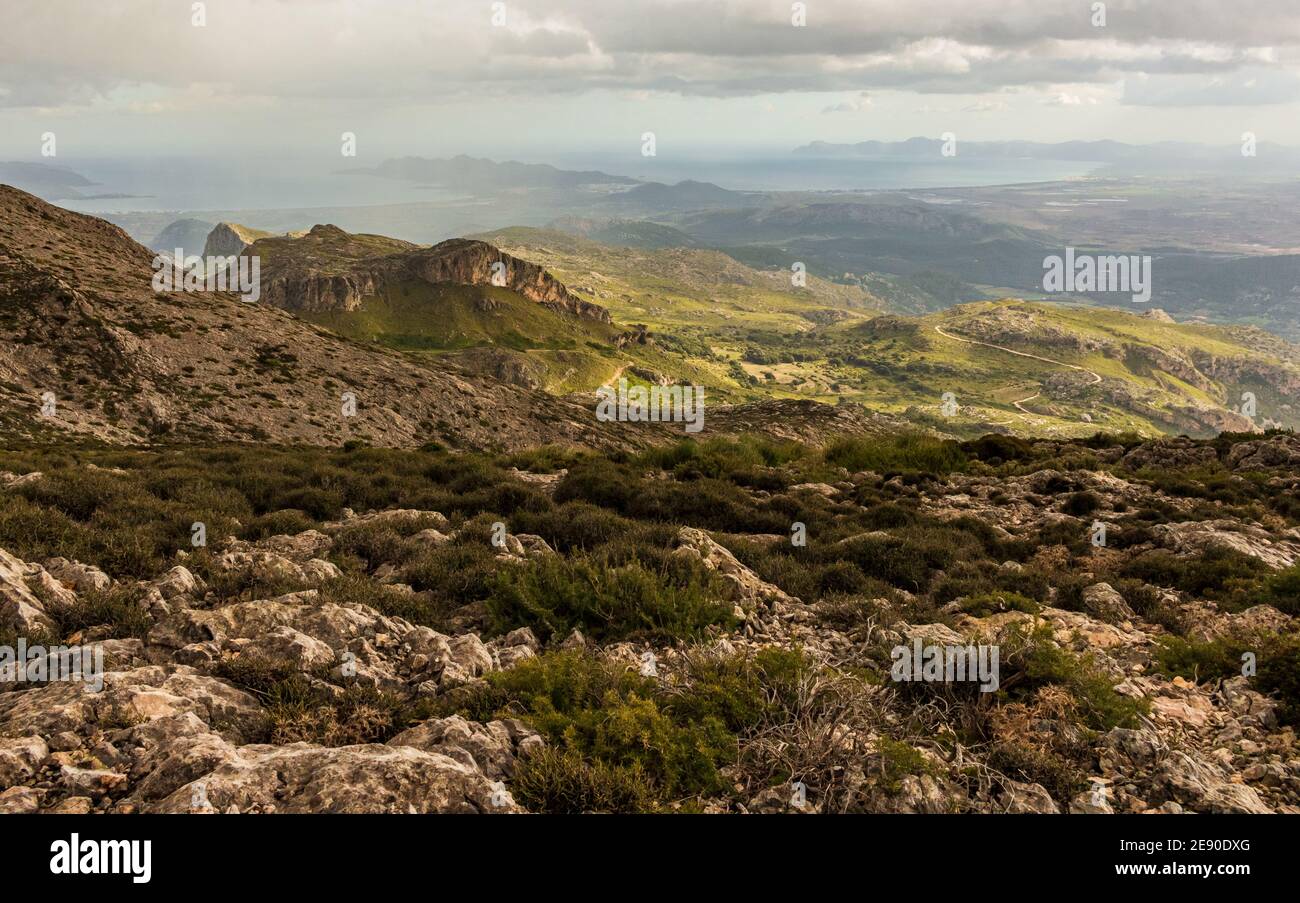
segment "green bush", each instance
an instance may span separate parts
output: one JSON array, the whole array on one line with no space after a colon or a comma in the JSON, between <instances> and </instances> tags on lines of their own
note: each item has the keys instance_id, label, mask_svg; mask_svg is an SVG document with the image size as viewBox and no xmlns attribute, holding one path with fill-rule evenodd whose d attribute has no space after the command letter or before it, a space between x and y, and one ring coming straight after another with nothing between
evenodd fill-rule
<instances>
[{"instance_id":1,"label":"green bush","mask_svg":"<svg viewBox=\"0 0 1300 903\"><path fill-rule=\"evenodd\" d=\"M688 656L673 680L654 679L582 651L551 651L440 698L441 711L481 720L507 716L522 718L547 739L548 750L524 758L511 786L516 799L534 811L559 813L653 811L691 807L697 797L727 792L720 768L735 764L746 740L801 717L815 717L828 699L807 693L817 667L797 650L765 649L754 654L724 657Z\"/></svg>"},{"instance_id":2,"label":"green bush","mask_svg":"<svg viewBox=\"0 0 1300 903\"><path fill-rule=\"evenodd\" d=\"M445 600L461 605L486 599L493 590L501 564L485 533L481 541L470 540L440 545L420 552L411 557L402 568L402 576L416 591L428 591Z\"/></svg>"},{"instance_id":3,"label":"green bush","mask_svg":"<svg viewBox=\"0 0 1300 903\"><path fill-rule=\"evenodd\" d=\"M974 617L981 617L1011 611L1016 611L1035 614L1041 610L1041 606L1033 600L1015 592L997 592L967 597L960 604L961 611Z\"/></svg>"},{"instance_id":4,"label":"green bush","mask_svg":"<svg viewBox=\"0 0 1300 903\"><path fill-rule=\"evenodd\" d=\"M1254 604L1268 604L1289 615L1300 616L1300 563L1289 568L1275 573L1266 578L1253 600Z\"/></svg>"},{"instance_id":5,"label":"green bush","mask_svg":"<svg viewBox=\"0 0 1300 903\"><path fill-rule=\"evenodd\" d=\"M718 764L735 756L735 739L716 718L697 721L676 720L660 706L656 682L579 652L557 652L531 659L512 669L488 674L488 683L502 710L523 717L559 751L582 757L588 768L575 768L571 757L566 768L552 760L541 760L547 774L531 772L527 798L537 801L564 801L571 795L573 782L590 787L593 780L604 786L621 786L635 779L650 789L656 806L689 796L721 790ZM547 775L558 784L536 786ZM630 801L644 805L645 796L632 796Z\"/></svg>"},{"instance_id":6,"label":"green bush","mask_svg":"<svg viewBox=\"0 0 1300 903\"><path fill-rule=\"evenodd\" d=\"M502 569L486 602L493 629L502 632L526 625L543 638L566 635L575 628L601 642L630 639L670 641L698 636L709 625L729 626L733 622L732 605L719 601L726 596L718 577L701 566L679 558L663 569L653 570L636 560L611 568L609 561L580 557L566 559L556 555L543 555L516 567Z\"/></svg>"},{"instance_id":7,"label":"green bush","mask_svg":"<svg viewBox=\"0 0 1300 903\"><path fill-rule=\"evenodd\" d=\"M1143 553L1127 562L1120 570L1120 576L1137 579L1149 584L1177 589L1196 596L1214 600L1229 610L1239 610L1251 604L1252 595L1264 576L1264 566L1256 559L1239 552L1223 548L1211 548L1196 556L1182 557L1165 550L1154 550Z\"/></svg>"},{"instance_id":8,"label":"green bush","mask_svg":"<svg viewBox=\"0 0 1300 903\"><path fill-rule=\"evenodd\" d=\"M588 759L575 750L544 748L528 755L519 762L510 786L513 798L530 811L549 814L634 813L654 812L659 805L650 781L639 763L624 767Z\"/></svg>"},{"instance_id":9,"label":"green bush","mask_svg":"<svg viewBox=\"0 0 1300 903\"><path fill-rule=\"evenodd\" d=\"M916 472L944 474L964 470L968 460L957 443L947 440L940 440L921 434L908 434L879 438L845 438L834 441L822 452L826 463L852 471L873 471L881 473Z\"/></svg>"},{"instance_id":10,"label":"green bush","mask_svg":"<svg viewBox=\"0 0 1300 903\"><path fill-rule=\"evenodd\" d=\"M1288 635L1238 636L1221 637L1208 641L1191 641L1177 637L1163 637L1157 642L1156 659L1159 670L1171 676L1177 675L1198 682L1214 681L1242 675L1246 653L1254 653L1256 672L1254 682L1258 691L1275 696L1279 704L1278 717L1283 724L1300 725L1300 636Z\"/></svg>"},{"instance_id":11,"label":"green bush","mask_svg":"<svg viewBox=\"0 0 1300 903\"><path fill-rule=\"evenodd\" d=\"M101 591L90 591L81 594L75 603L47 603L46 610L57 626L57 634L64 639L79 631L94 627L107 628L100 638L143 638L153 623L140 598L140 594L135 588L118 585Z\"/></svg>"},{"instance_id":12,"label":"green bush","mask_svg":"<svg viewBox=\"0 0 1300 903\"><path fill-rule=\"evenodd\" d=\"M1099 731L1131 725L1146 708L1142 701L1123 696L1114 690L1114 683L1089 656L1079 656L1063 648L1053 640L1050 626L1042 625L1034 628L1013 628L1002 643L1000 670L1001 692L1006 692L1014 698L1026 698L1039 687L1055 685L1067 690L1079 706L1087 725Z\"/></svg>"}]
</instances>

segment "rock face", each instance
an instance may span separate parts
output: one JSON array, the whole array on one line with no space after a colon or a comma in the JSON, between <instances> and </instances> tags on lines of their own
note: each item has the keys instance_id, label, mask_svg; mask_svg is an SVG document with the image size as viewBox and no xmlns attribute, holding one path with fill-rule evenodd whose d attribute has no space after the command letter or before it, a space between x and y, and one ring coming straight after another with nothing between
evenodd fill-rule
<instances>
[{"instance_id":1,"label":"rock face","mask_svg":"<svg viewBox=\"0 0 1300 903\"><path fill-rule=\"evenodd\" d=\"M52 622L46 613L44 603L33 591L33 587L50 586L49 576L40 565L30 565L0 549L0 625L13 628L24 634L35 633L50 626Z\"/></svg>"},{"instance_id":2,"label":"rock face","mask_svg":"<svg viewBox=\"0 0 1300 903\"><path fill-rule=\"evenodd\" d=\"M1100 583L1083 589L1083 605L1089 613L1101 620L1110 623L1133 620L1134 613L1122 596L1107 583Z\"/></svg>"},{"instance_id":3,"label":"rock face","mask_svg":"<svg viewBox=\"0 0 1300 903\"><path fill-rule=\"evenodd\" d=\"M1281 467L1300 468L1300 437L1293 435L1279 435L1266 440L1237 443L1231 448L1225 461L1233 470L1257 470Z\"/></svg>"},{"instance_id":4,"label":"rock face","mask_svg":"<svg viewBox=\"0 0 1300 903\"><path fill-rule=\"evenodd\" d=\"M1217 520L1156 525L1154 531L1164 544L1178 552L1191 555L1203 553L1210 549L1226 549L1257 559L1271 568L1288 568L1300 557L1300 531L1293 530L1283 539L1258 525L1246 524L1231 520Z\"/></svg>"},{"instance_id":5,"label":"rock face","mask_svg":"<svg viewBox=\"0 0 1300 903\"><path fill-rule=\"evenodd\" d=\"M243 255L252 244L262 238L269 237L271 233L232 223L222 222L213 227L207 236L203 249L203 257L233 257Z\"/></svg>"},{"instance_id":6,"label":"rock face","mask_svg":"<svg viewBox=\"0 0 1300 903\"><path fill-rule=\"evenodd\" d=\"M731 552L711 538L705 531L684 526L679 532L676 554L699 560L707 568L720 574L730 588L730 597L744 606L777 606L794 600L777 587L764 581L737 560Z\"/></svg>"},{"instance_id":7,"label":"rock face","mask_svg":"<svg viewBox=\"0 0 1300 903\"><path fill-rule=\"evenodd\" d=\"M493 286L507 289L558 312L608 323L611 317L603 307L578 298L540 266L502 252L486 242L455 238L426 249L374 236L353 236L333 225L318 225L300 239L266 239L253 244L248 253L263 256L263 296L269 304L288 310L311 312L356 310L367 297L380 296L405 284L418 283Z\"/></svg>"}]
</instances>

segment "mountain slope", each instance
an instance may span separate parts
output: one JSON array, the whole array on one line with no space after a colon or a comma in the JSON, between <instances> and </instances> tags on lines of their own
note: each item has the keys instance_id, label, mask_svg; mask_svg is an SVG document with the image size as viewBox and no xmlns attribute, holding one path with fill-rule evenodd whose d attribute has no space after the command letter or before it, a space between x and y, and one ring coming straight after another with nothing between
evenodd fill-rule
<instances>
[{"instance_id":1,"label":"mountain slope","mask_svg":"<svg viewBox=\"0 0 1300 903\"><path fill-rule=\"evenodd\" d=\"M227 293L154 293L150 285L152 253L104 221L57 208L12 187L0 186L0 434L7 441L66 433L130 444L160 437L201 440L255 440L335 444L354 439L394 446L413 446L432 441L464 447L513 447L551 442L622 448L648 441L654 431L596 422L591 408L475 375L443 362L416 359L347 340L265 304L246 304ZM344 392L356 395L356 416L342 416ZM53 393L53 416L42 415L43 393Z\"/></svg>"},{"instance_id":2,"label":"mountain slope","mask_svg":"<svg viewBox=\"0 0 1300 903\"><path fill-rule=\"evenodd\" d=\"M837 285L809 275L805 287L793 287L789 268L783 272L756 269L714 249L677 247L662 248L616 247L558 230L516 227L483 234L482 238L538 261L579 293L590 296L623 322L645 323L661 331L704 330L757 327L766 328L807 329L822 316L839 309L882 309L880 300L857 287Z\"/></svg>"},{"instance_id":3,"label":"mountain slope","mask_svg":"<svg viewBox=\"0 0 1300 903\"><path fill-rule=\"evenodd\" d=\"M462 155L451 158L437 159L417 157L407 157L387 160L371 170L354 170L359 173L368 173L388 178L446 186L460 190L489 191L536 188L554 189L577 188L593 185L635 185L638 180L596 171L580 171L562 170L548 164L527 164L514 161L500 162Z\"/></svg>"},{"instance_id":4,"label":"mountain slope","mask_svg":"<svg viewBox=\"0 0 1300 903\"><path fill-rule=\"evenodd\" d=\"M1300 421L1300 366L1278 354L1274 339L1257 346L1245 335L1218 327L1185 324L1113 310L1007 300L967 304L921 319L890 317L830 327L802 340L801 348L819 349L822 376L838 379L853 399L883 410L907 410L921 422L941 420L957 431L998 427L1023 432L1083 435L1099 428L1208 435L1222 430L1250 431L1271 421L1292 427ZM958 408L954 418L940 417L943 392L953 392ZM1253 421L1238 412L1246 392L1254 394L1258 411Z\"/></svg>"}]
</instances>

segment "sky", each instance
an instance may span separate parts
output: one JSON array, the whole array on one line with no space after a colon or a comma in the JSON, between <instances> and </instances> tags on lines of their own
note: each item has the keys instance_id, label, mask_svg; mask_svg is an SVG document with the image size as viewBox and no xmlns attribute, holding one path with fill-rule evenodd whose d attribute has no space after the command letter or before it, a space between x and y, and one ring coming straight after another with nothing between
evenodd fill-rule
<instances>
[{"instance_id":1,"label":"sky","mask_svg":"<svg viewBox=\"0 0 1300 903\"><path fill-rule=\"evenodd\" d=\"M432 156L465 153L522 160L587 152L639 154L644 132L655 132L658 153L784 152L810 141L896 140L951 132L966 140L1111 139L1135 143L1175 140L1234 146L1248 130L1264 142L1300 145L1300 0L1109 0L1005 0L568 0L134 0L4 0L0 5L0 159L39 159L43 135L53 132L60 157L226 155L337 158L343 132L355 133L358 162L408 154Z\"/></svg>"}]
</instances>

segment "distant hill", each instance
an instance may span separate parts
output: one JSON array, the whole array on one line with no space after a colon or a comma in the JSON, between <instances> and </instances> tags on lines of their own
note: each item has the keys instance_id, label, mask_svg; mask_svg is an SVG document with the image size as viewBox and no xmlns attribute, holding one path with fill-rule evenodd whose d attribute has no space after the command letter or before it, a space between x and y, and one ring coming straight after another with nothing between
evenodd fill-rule
<instances>
[{"instance_id":1,"label":"distant hill","mask_svg":"<svg viewBox=\"0 0 1300 903\"><path fill-rule=\"evenodd\" d=\"M616 247L557 230L516 227L479 236L545 265L577 293L608 307L617 320L678 333L684 328L699 331L740 328L808 329L820 310L835 308L882 310L883 302L857 286L836 285L811 275L803 287L794 286L790 269L782 271L755 269L716 249L675 247Z\"/></svg>"},{"instance_id":2,"label":"distant hill","mask_svg":"<svg viewBox=\"0 0 1300 903\"><path fill-rule=\"evenodd\" d=\"M221 222L214 227L205 240L203 251L203 257L226 257L242 255L252 244L260 239L271 237L274 233L264 230L257 229L235 223Z\"/></svg>"},{"instance_id":3,"label":"distant hill","mask_svg":"<svg viewBox=\"0 0 1300 903\"><path fill-rule=\"evenodd\" d=\"M625 191L610 193L599 204L604 207L640 211L663 212L720 207L744 206L751 202L749 194L725 189L711 183L687 180L671 185L655 182L642 183Z\"/></svg>"},{"instance_id":4,"label":"distant hill","mask_svg":"<svg viewBox=\"0 0 1300 903\"><path fill-rule=\"evenodd\" d=\"M437 159L418 157L407 157L387 160L372 169L350 171L376 175L384 177L472 191L490 191L520 188L573 188L595 185L636 185L638 180L595 171L568 171L546 164L527 164L513 161L497 162L488 159L459 155L452 158Z\"/></svg>"},{"instance_id":5,"label":"distant hill","mask_svg":"<svg viewBox=\"0 0 1300 903\"><path fill-rule=\"evenodd\" d=\"M636 363L649 368L653 353L620 353L619 330L604 307L576 294L540 266L480 240L453 239L428 248L383 236L348 233L333 225L318 225L301 237L270 237L255 242L246 253L261 257L263 298L269 303L351 338L417 354L441 356L477 373L514 384L561 393L593 390L622 368Z\"/></svg>"},{"instance_id":6,"label":"distant hill","mask_svg":"<svg viewBox=\"0 0 1300 903\"><path fill-rule=\"evenodd\" d=\"M148 247L159 252L174 253L177 248L182 249L186 255L198 255L203 253L209 236L216 224L203 220L192 218L184 218L171 223L148 242Z\"/></svg>"},{"instance_id":7,"label":"distant hill","mask_svg":"<svg viewBox=\"0 0 1300 903\"><path fill-rule=\"evenodd\" d=\"M809 274L804 288L793 287L788 266L755 269L716 249L613 247L565 232L517 227L486 234L485 239L542 264L578 292L608 306L617 321L646 323L653 333L683 338L682 354L709 373L718 394L730 399L800 399L861 404L942 432L976 433L985 430L1085 435L1100 429L1207 434L1221 429L1250 430L1254 424L1236 412L1246 391L1257 396L1259 426L1267 419L1288 425L1300 425L1300 348L1259 329L1176 322L1168 314L1017 300L955 304L972 287L940 272L901 277L869 272L852 284L836 284ZM942 213L933 221L904 205L865 222L882 237L892 224L918 221L972 241L982 237L979 219ZM804 227L859 222L858 211L835 211L826 219L803 210L772 212ZM942 394L950 390L959 397L962 414L950 422L937 413ZM992 230L1004 240L1036 238L1013 230ZM762 222L763 211L735 214ZM927 316L882 315L887 310Z\"/></svg>"},{"instance_id":8,"label":"distant hill","mask_svg":"<svg viewBox=\"0 0 1300 903\"><path fill-rule=\"evenodd\" d=\"M1007 300L961 305L925 318L889 317L837 324L769 346L767 353L802 362L796 368L777 368L783 377L839 384L842 392L874 409L904 413L921 423L949 423L948 430L981 432L995 427L1033 434L1084 435L1098 428L1211 435L1221 431L1248 431L1269 421L1293 427L1300 423L1300 371L1293 346L1284 350L1275 338L1262 333L1257 344L1250 333L1107 309ZM960 411L952 419L942 417L937 409L944 392L952 392ZM1253 421L1239 412L1245 392L1255 395L1258 414Z\"/></svg>"},{"instance_id":9,"label":"distant hill","mask_svg":"<svg viewBox=\"0 0 1300 903\"><path fill-rule=\"evenodd\" d=\"M47 200L61 200L81 198L85 194L84 190L92 187L96 184L73 170L50 164L23 162L0 162L0 183L8 184Z\"/></svg>"},{"instance_id":10,"label":"distant hill","mask_svg":"<svg viewBox=\"0 0 1300 903\"><path fill-rule=\"evenodd\" d=\"M384 236L348 233L334 225L317 225L300 237L264 237L249 245L247 255L260 257L264 296L268 302L284 309L311 312L356 310L369 298L384 295L405 286L446 284L504 288L559 313L609 323L609 313L598 305L581 300L539 266L504 253L487 243L462 239L449 240L428 248Z\"/></svg>"},{"instance_id":11,"label":"distant hill","mask_svg":"<svg viewBox=\"0 0 1300 903\"><path fill-rule=\"evenodd\" d=\"M641 220L613 219L599 219L568 216L555 219L546 228L562 231L608 245L652 249L699 246L699 242L680 230L667 225Z\"/></svg>"},{"instance_id":12,"label":"distant hill","mask_svg":"<svg viewBox=\"0 0 1300 903\"><path fill-rule=\"evenodd\" d=\"M1064 254L1068 242L1048 232L987 220L971 213L894 194L862 200L699 211L671 217L672 225L702 245L723 249L733 257L759 268L786 268L797 261L822 278L855 283L898 302L897 309L913 312L938 309L956 301L1008 294L1043 294L1044 257ZM1152 307L1161 307L1184 320L1199 316L1215 323L1257 325L1290 339L1300 339L1300 255L1249 256L1165 248L1077 247L1079 254L1152 256ZM1132 307L1132 295L1118 291L1080 294L1074 299L1123 308Z\"/></svg>"}]
</instances>

